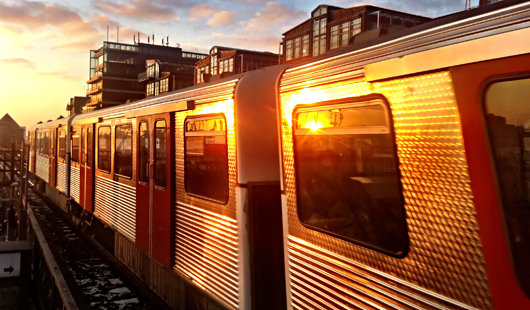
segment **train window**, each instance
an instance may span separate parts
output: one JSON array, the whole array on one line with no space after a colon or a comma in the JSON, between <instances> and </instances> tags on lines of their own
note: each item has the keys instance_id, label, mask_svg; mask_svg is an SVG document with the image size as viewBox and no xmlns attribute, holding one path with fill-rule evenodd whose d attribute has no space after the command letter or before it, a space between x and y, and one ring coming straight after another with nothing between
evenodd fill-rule
<instances>
[{"instance_id":1,"label":"train window","mask_svg":"<svg viewBox=\"0 0 530 310\"><path fill-rule=\"evenodd\" d=\"M166 149L167 141L167 130L166 121L162 119L163 120L157 120L155 124L155 182L155 186L161 189L165 189L167 185L167 147Z\"/></svg>"},{"instance_id":2,"label":"train window","mask_svg":"<svg viewBox=\"0 0 530 310\"><path fill-rule=\"evenodd\" d=\"M111 131L109 126L101 126L98 130L98 169L103 172L110 173L111 167Z\"/></svg>"},{"instance_id":3,"label":"train window","mask_svg":"<svg viewBox=\"0 0 530 310\"><path fill-rule=\"evenodd\" d=\"M139 176L138 174L139 181L143 184L147 184L149 176L148 173L148 169L147 165L149 164L149 136L148 121L141 121L139 128L139 165L138 170Z\"/></svg>"},{"instance_id":4,"label":"train window","mask_svg":"<svg viewBox=\"0 0 530 310\"><path fill-rule=\"evenodd\" d=\"M308 227L382 252L393 256L402 257L408 250L408 238L395 142L389 112L382 100L377 99L358 103L346 103L338 105L329 105L297 110L294 116L294 143L298 217Z\"/></svg>"},{"instance_id":5,"label":"train window","mask_svg":"<svg viewBox=\"0 0 530 310\"><path fill-rule=\"evenodd\" d=\"M48 131L45 132L44 145L44 153L46 156L50 156L50 132Z\"/></svg>"},{"instance_id":6,"label":"train window","mask_svg":"<svg viewBox=\"0 0 530 310\"><path fill-rule=\"evenodd\" d=\"M66 133L64 129L61 129L59 133L59 158L65 159L66 155Z\"/></svg>"},{"instance_id":7,"label":"train window","mask_svg":"<svg viewBox=\"0 0 530 310\"><path fill-rule=\"evenodd\" d=\"M72 139L72 149L71 154L72 162L79 163L80 143L80 137L79 132L75 132Z\"/></svg>"},{"instance_id":8,"label":"train window","mask_svg":"<svg viewBox=\"0 0 530 310\"><path fill-rule=\"evenodd\" d=\"M114 173L118 174L125 177L132 178L132 124L126 124L124 125L117 125L115 129L115 142L114 165Z\"/></svg>"},{"instance_id":9,"label":"train window","mask_svg":"<svg viewBox=\"0 0 530 310\"><path fill-rule=\"evenodd\" d=\"M80 159L81 163L84 167L85 164L85 160L86 148L86 135L85 130L83 127L81 130L81 154Z\"/></svg>"},{"instance_id":10,"label":"train window","mask_svg":"<svg viewBox=\"0 0 530 310\"><path fill-rule=\"evenodd\" d=\"M87 147L86 145L87 160L86 164L87 168L91 168L93 165L93 129L91 128L87 128Z\"/></svg>"},{"instance_id":11,"label":"train window","mask_svg":"<svg viewBox=\"0 0 530 310\"><path fill-rule=\"evenodd\" d=\"M229 186L228 181L228 159L227 152L226 121L224 116L213 116L204 118L191 118L186 120L185 125L185 189L190 194L218 201L224 203L228 201Z\"/></svg>"},{"instance_id":12,"label":"train window","mask_svg":"<svg viewBox=\"0 0 530 310\"><path fill-rule=\"evenodd\" d=\"M530 294L530 240L530 77L512 80L506 80L493 83L486 90L485 95L486 119L489 131L489 135L496 171L497 181L501 197L505 226L510 246L513 266L521 287Z\"/></svg>"}]
</instances>

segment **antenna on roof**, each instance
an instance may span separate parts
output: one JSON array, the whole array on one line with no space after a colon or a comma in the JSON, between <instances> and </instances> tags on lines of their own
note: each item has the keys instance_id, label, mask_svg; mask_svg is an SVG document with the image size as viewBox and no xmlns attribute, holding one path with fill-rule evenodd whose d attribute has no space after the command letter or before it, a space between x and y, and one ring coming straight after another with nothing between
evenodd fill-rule
<instances>
[{"instance_id":1,"label":"antenna on roof","mask_svg":"<svg viewBox=\"0 0 530 310\"><path fill-rule=\"evenodd\" d=\"M164 46L164 39L162 39L162 46Z\"/></svg>"},{"instance_id":2,"label":"antenna on roof","mask_svg":"<svg viewBox=\"0 0 530 310\"><path fill-rule=\"evenodd\" d=\"M138 43L140 43L140 32L138 32Z\"/></svg>"},{"instance_id":3,"label":"antenna on roof","mask_svg":"<svg viewBox=\"0 0 530 310\"><path fill-rule=\"evenodd\" d=\"M133 35L133 44L136 44L136 35Z\"/></svg>"},{"instance_id":4,"label":"antenna on roof","mask_svg":"<svg viewBox=\"0 0 530 310\"><path fill-rule=\"evenodd\" d=\"M109 25L107 25L107 41L106 39L107 43L109 39L108 40L109 32Z\"/></svg>"},{"instance_id":5,"label":"antenna on roof","mask_svg":"<svg viewBox=\"0 0 530 310\"><path fill-rule=\"evenodd\" d=\"M148 35L148 45L150 42L150 37Z\"/></svg>"},{"instance_id":6,"label":"antenna on roof","mask_svg":"<svg viewBox=\"0 0 530 310\"><path fill-rule=\"evenodd\" d=\"M166 45L167 46L169 46L169 36L167 36Z\"/></svg>"},{"instance_id":7,"label":"antenna on roof","mask_svg":"<svg viewBox=\"0 0 530 310\"><path fill-rule=\"evenodd\" d=\"M153 33L152 38L153 44L155 44L155 40L154 35Z\"/></svg>"},{"instance_id":8,"label":"antenna on roof","mask_svg":"<svg viewBox=\"0 0 530 310\"><path fill-rule=\"evenodd\" d=\"M119 43L119 25L117 28L117 43Z\"/></svg>"}]
</instances>

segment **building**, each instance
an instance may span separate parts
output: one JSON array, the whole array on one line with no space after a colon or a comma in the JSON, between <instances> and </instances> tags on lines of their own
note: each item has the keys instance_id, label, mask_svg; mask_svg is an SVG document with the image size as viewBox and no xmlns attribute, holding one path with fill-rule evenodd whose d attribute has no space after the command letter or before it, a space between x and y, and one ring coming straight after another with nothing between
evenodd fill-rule
<instances>
[{"instance_id":1,"label":"building","mask_svg":"<svg viewBox=\"0 0 530 310\"><path fill-rule=\"evenodd\" d=\"M193 85L194 71L194 64L183 62L178 63L172 62L166 62L157 59L153 60L146 60L145 71L139 74L138 77L139 82L146 82L145 93L145 97L154 96Z\"/></svg>"},{"instance_id":2,"label":"building","mask_svg":"<svg viewBox=\"0 0 530 310\"><path fill-rule=\"evenodd\" d=\"M71 97L69 103L67 104L66 109L68 112L68 116L70 116L82 113L85 106L87 102L91 98L88 96L83 97L81 96L76 96L72 98Z\"/></svg>"},{"instance_id":3,"label":"building","mask_svg":"<svg viewBox=\"0 0 530 310\"><path fill-rule=\"evenodd\" d=\"M198 84L240 73L278 64L280 55L268 52L262 52L218 46L215 46L211 48L208 56L197 63L195 69L195 78L194 83Z\"/></svg>"},{"instance_id":4,"label":"building","mask_svg":"<svg viewBox=\"0 0 530 310\"><path fill-rule=\"evenodd\" d=\"M5 114L0 120L0 147L4 147L8 148L11 147L11 143L14 142L17 144L23 143L21 142L24 141L25 127L19 126L17 122L13 120L13 119L9 114Z\"/></svg>"},{"instance_id":5,"label":"building","mask_svg":"<svg viewBox=\"0 0 530 310\"><path fill-rule=\"evenodd\" d=\"M139 43L135 43L134 45L109 42L105 41L101 49L90 51L90 77L89 75L87 94L90 98L87 102L84 111L91 111L97 109L113 106L140 99L145 98L145 81L140 81L138 77L145 69L146 60L155 59L165 62L183 63L193 65L199 60L204 58L207 55L196 53L185 52L179 47L172 47L161 45ZM194 82L191 75L190 83Z\"/></svg>"},{"instance_id":6,"label":"building","mask_svg":"<svg viewBox=\"0 0 530 310\"><path fill-rule=\"evenodd\" d=\"M347 45L367 40L429 21L431 18L424 17L386 9L369 5L347 8L325 5L320 5L311 12L311 18L305 21L284 33L282 43L283 47L282 56L284 62L290 62L305 58L313 57Z\"/></svg>"}]
</instances>

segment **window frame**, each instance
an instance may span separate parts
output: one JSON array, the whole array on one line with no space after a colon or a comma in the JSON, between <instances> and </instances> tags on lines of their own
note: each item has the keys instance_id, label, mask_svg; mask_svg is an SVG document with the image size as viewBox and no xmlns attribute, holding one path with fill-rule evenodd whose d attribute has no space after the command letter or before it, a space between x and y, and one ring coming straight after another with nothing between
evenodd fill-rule
<instances>
[{"instance_id":1,"label":"window frame","mask_svg":"<svg viewBox=\"0 0 530 310\"><path fill-rule=\"evenodd\" d=\"M224 205L228 204L230 197L230 166L228 152L229 148L228 141L228 133L226 117L225 113L215 113L213 114L209 114L188 116L184 119L183 126L184 148L184 187L186 194L190 196L199 198L217 203ZM186 126L188 121L193 120L198 120L219 119L219 117L223 119L225 123L225 127L224 134L226 145L226 160L227 182L227 194L225 200L219 200L204 196L188 192L187 176L186 169L187 146L186 137Z\"/></svg>"},{"instance_id":2,"label":"window frame","mask_svg":"<svg viewBox=\"0 0 530 310\"><path fill-rule=\"evenodd\" d=\"M405 200L403 194L402 174L399 165L399 158L392 112L390 105L386 97L380 94L371 94L366 96L352 97L318 102L316 103L299 105L295 106L291 115L292 126L291 130L293 145L292 149L293 153L294 162L293 166L295 175L295 179L299 179L296 164L300 158L296 149L296 123L297 125L296 115L301 111L313 111L321 109L325 110L335 106L340 106L346 108L380 105L384 107L386 115L388 131L385 134L390 136L394 153L394 164L396 171L400 204L403 212L403 222L400 224L404 225L405 231L404 235L405 241L403 252L399 253L392 252L376 246L332 232L332 231L310 225L301 220L299 207L301 195L299 195L298 183L295 180L294 187L296 194L296 212L299 223L307 229L337 238L345 242L351 243L392 257L401 259L407 256L410 249L410 239L407 221L407 210L405 207ZM380 100L381 104L363 104L363 103ZM338 129L337 133L342 134ZM364 134L362 133L353 133L356 134Z\"/></svg>"},{"instance_id":3,"label":"window frame","mask_svg":"<svg viewBox=\"0 0 530 310\"><path fill-rule=\"evenodd\" d=\"M114 153L113 154L112 158L114 163L114 167L111 167L111 171L112 170L114 175L119 176L119 177L131 180L133 178L134 174L133 172L134 168L134 128L131 122L126 122L128 123L120 123L115 125L114 128L114 148L113 150L111 146L111 153ZM124 126L129 126L131 129L131 135L130 139L131 143L131 175L129 176L121 174L117 172L116 171L116 166L117 168L116 161L117 152L116 149L117 145L118 145L116 140L117 136L116 132L118 128L118 127L122 127Z\"/></svg>"},{"instance_id":4,"label":"window frame","mask_svg":"<svg viewBox=\"0 0 530 310\"><path fill-rule=\"evenodd\" d=\"M111 174L112 169L113 171L112 164L112 126L110 125L104 125L97 127L97 156L98 158L97 163L97 167L98 171L108 174ZM110 166L108 171L103 169L101 169L100 164L101 159L100 152L101 149L100 144L100 129L103 128L109 128L109 156L108 154Z\"/></svg>"},{"instance_id":5,"label":"window frame","mask_svg":"<svg viewBox=\"0 0 530 310\"><path fill-rule=\"evenodd\" d=\"M169 181L170 180L166 178L166 184L164 187L157 185L156 178L157 173L156 172L156 165L157 161L156 156L157 151L156 150L156 141L157 137L156 130L157 129L156 124L159 122L163 121L165 124L166 148L165 152L166 162L166 169L164 169L167 174L167 169L170 169L170 157L166 155L168 151L167 146L167 142L169 138L169 134L170 130L168 122L166 118L160 117L161 118L156 118L153 123L154 133L153 131L154 137L154 147L153 158L152 160L155 166L154 171L153 180L153 184L156 189L164 191L168 188Z\"/></svg>"},{"instance_id":6,"label":"window frame","mask_svg":"<svg viewBox=\"0 0 530 310\"><path fill-rule=\"evenodd\" d=\"M502 226L504 235L503 239L507 246L506 251L510 261L510 267L520 289L528 296L530 296L530 281L525 281L520 278L526 276L520 272L520 271L515 264L513 247L509 232L510 222L508 218L504 199L502 189L500 185L499 174L500 169L496 159L493 140L493 136L488 123L488 112L486 98L487 93L491 86L497 83L528 79L530 79L530 71L523 72L520 72L490 76L483 82L479 89L480 108L482 109L482 114L481 116L487 140L487 150L492 173L493 183L496 191L497 203L501 216Z\"/></svg>"}]
</instances>

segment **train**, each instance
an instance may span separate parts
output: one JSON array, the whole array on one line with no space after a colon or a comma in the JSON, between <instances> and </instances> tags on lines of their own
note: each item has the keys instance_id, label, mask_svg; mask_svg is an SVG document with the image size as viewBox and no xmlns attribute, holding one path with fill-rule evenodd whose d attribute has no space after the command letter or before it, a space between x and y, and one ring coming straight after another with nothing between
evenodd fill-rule
<instances>
[{"instance_id":1,"label":"train","mask_svg":"<svg viewBox=\"0 0 530 310\"><path fill-rule=\"evenodd\" d=\"M112 236L105 239L112 253L174 309L530 309L530 15L530 2L507 0L441 18L367 42L347 46L310 59L268 67L122 105L38 124L29 128L30 170L38 181L36 185L84 227L99 226Z\"/></svg>"}]
</instances>

